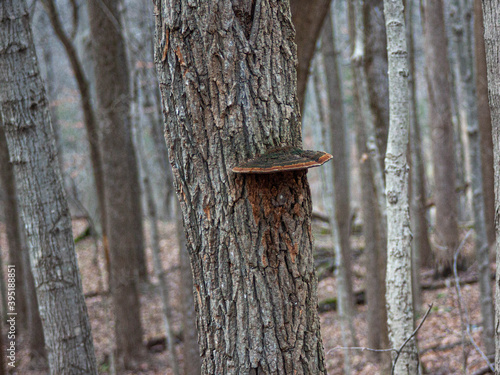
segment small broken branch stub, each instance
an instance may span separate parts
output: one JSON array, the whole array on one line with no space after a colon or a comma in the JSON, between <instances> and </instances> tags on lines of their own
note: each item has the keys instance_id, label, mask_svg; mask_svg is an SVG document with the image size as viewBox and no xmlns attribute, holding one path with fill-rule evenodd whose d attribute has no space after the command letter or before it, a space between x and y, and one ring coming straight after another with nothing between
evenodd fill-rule
<instances>
[{"instance_id":1,"label":"small broken branch stub","mask_svg":"<svg viewBox=\"0 0 500 375\"><path fill-rule=\"evenodd\" d=\"M295 147L284 147L271 150L262 155L235 166L232 171L236 173L264 174L306 169L319 166L332 159L332 155L328 153L320 151L305 150Z\"/></svg>"}]
</instances>

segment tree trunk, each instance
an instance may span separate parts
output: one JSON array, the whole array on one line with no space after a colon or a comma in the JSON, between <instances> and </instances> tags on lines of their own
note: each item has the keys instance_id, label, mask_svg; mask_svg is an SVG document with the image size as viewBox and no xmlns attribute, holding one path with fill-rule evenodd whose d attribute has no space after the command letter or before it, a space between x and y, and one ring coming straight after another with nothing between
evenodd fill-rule
<instances>
[{"instance_id":1,"label":"tree trunk","mask_svg":"<svg viewBox=\"0 0 500 375\"><path fill-rule=\"evenodd\" d=\"M500 72L498 68L498 56L500 56L500 8L497 1L487 0L483 0L484 34L484 38L486 49L486 55L488 86L489 100L491 115L495 173L495 193L496 199L495 203L496 221L496 248L497 264L500 264L500 223L498 215L500 211ZM500 289L498 286L500 282L500 268L497 268L496 275L496 293L495 342L496 346L495 359L495 373L499 374L500 364Z\"/></svg>"},{"instance_id":2,"label":"tree trunk","mask_svg":"<svg viewBox=\"0 0 500 375\"><path fill-rule=\"evenodd\" d=\"M196 317L193 283L193 275L191 268L182 218L182 213L178 204L177 207L176 224L177 230L177 234L179 246L180 270L181 282L180 292L181 300L181 311L183 318L182 324L183 328L183 347L184 367L184 375L201 375L201 366L200 355L198 347L198 335L196 327Z\"/></svg>"},{"instance_id":3,"label":"tree trunk","mask_svg":"<svg viewBox=\"0 0 500 375\"><path fill-rule=\"evenodd\" d=\"M428 234L428 227L426 215L426 204L425 175L422 151L420 125L418 113L416 93L414 41L413 36L414 31L413 26L413 14L414 4L413 0L409 0L405 9L406 24L407 26L406 34L408 50L408 59L409 75L408 79L409 97L410 128L409 132L410 176L409 192L410 198L410 215L412 234L412 268L413 298L414 310L418 313L421 307L420 272L422 265L430 266L431 249Z\"/></svg>"},{"instance_id":4,"label":"tree trunk","mask_svg":"<svg viewBox=\"0 0 500 375\"><path fill-rule=\"evenodd\" d=\"M28 346L31 358L41 362L45 362L45 347L43 330L38 309L38 305L33 278L28 257L28 250L23 240L23 232L19 216L14 174L13 167L9 160L9 156L6 138L4 133L3 126L0 126L0 181L3 185L4 197L4 216L6 219L6 232L9 251L9 264L14 266L17 274L21 276L16 279L16 310L19 330L24 332L27 336ZM0 123L3 121L0 115Z\"/></svg>"},{"instance_id":5,"label":"tree trunk","mask_svg":"<svg viewBox=\"0 0 500 375\"><path fill-rule=\"evenodd\" d=\"M355 79L353 81L353 93L355 113L356 133L356 141L360 166L360 172L363 222L363 232L365 239L367 274L365 282L367 293L368 317L368 343L370 348L387 348L389 344L387 321L385 280L386 266L386 246L385 225L381 219L380 205L376 190L374 171L373 165L381 166L379 162L370 161L370 152L368 145L365 122L370 120L370 116L364 115L367 111L355 110L363 107L361 103L361 80L357 76L361 70L353 63L351 65ZM355 25L356 11L354 1L349 1L348 7L349 31L351 43L351 53L354 53L357 33ZM382 363L384 371L390 371L390 354L373 352L372 358Z\"/></svg>"},{"instance_id":6,"label":"tree trunk","mask_svg":"<svg viewBox=\"0 0 500 375\"><path fill-rule=\"evenodd\" d=\"M454 125L454 139L456 178L455 184L457 193L457 217L459 222L464 223L470 221L472 218L470 214L472 210L472 206L469 202L468 191L468 184L469 178L466 166L465 138L464 131L466 126L465 101L465 94L462 89L460 79L460 70L459 66L460 52L467 48L467 42L464 38L466 31L458 16L459 11L457 8L459 0L451 0L443 2L444 12L444 20L448 50L448 57L450 68L450 88L452 115L452 121Z\"/></svg>"},{"instance_id":7,"label":"tree trunk","mask_svg":"<svg viewBox=\"0 0 500 375\"><path fill-rule=\"evenodd\" d=\"M454 0L457 21L454 30L458 35L457 39L462 42L457 50L460 86L465 109L469 150L468 154L471 171L471 182L473 197L474 228L476 233L476 257L479 269L479 279L481 298L481 310L483 322L483 340L486 350L486 354L493 354L495 350L494 335L494 319L492 295L490 280L489 257L489 250L485 219L485 211L483 193L483 184L481 160L481 143L478 125L473 63L471 33L467 24L469 21L460 1Z\"/></svg>"},{"instance_id":8,"label":"tree trunk","mask_svg":"<svg viewBox=\"0 0 500 375\"><path fill-rule=\"evenodd\" d=\"M486 222L486 227L489 245L492 246L495 242L495 207L494 184L493 152L492 135L492 128L490 110L488 102L488 96L487 73L485 49L483 18L481 0L474 0L474 21L475 71L478 121L481 143L481 159L483 182L484 202Z\"/></svg>"},{"instance_id":9,"label":"tree trunk","mask_svg":"<svg viewBox=\"0 0 500 375\"><path fill-rule=\"evenodd\" d=\"M453 125L451 119L451 110L449 76L450 72L447 54L447 43L444 25L443 6L442 0L424 0L424 24L425 52L427 72L427 79L429 98L429 106L433 161L434 167L434 199L436 207L436 240L438 247L436 256L438 271L442 273L450 273L454 252L458 244L459 238L457 222L457 196L455 186L456 181L455 154L453 139Z\"/></svg>"},{"instance_id":10,"label":"tree trunk","mask_svg":"<svg viewBox=\"0 0 500 375\"><path fill-rule=\"evenodd\" d=\"M52 25L55 34L63 46L75 78L80 96L83 119L87 135L89 146L90 157L97 196L98 198L104 249L107 260L109 250L107 246L106 205L104 194L104 190L102 158L98 137L99 129L94 108L92 101L90 85L81 61L78 56L74 43L64 30L54 0L43 0L42 2ZM109 273L109 264L107 266Z\"/></svg>"},{"instance_id":11,"label":"tree trunk","mask_svg":"<svg viewBox=\"0 0 500 375\"><path fill-rule=\"evenodd\" d=\"M383 0L365 0L363 6L364 45L365 49L364 54L363 67L366 75L369 98L369 102L375 127L377 144L381 156L382 167L384 161L383 156L386 152L387 144L389 117L389 93L387 72L388 70L387 53L386 30L383 14Z\"/></svg>"},{"instance_id":12,"label":"tree trunk","mask_svg":"<svg viewBox=\"0 0 500 375\"><path fill-rule=\"evenodd\" d=\"M346 279L347 293L350 299L351 310L353 308L352 275L350 237L351 212L350 205L349 145L347 133L347 127L344 118L342 82L340 76L337 51L335 45L335 39L332 13L330 8L327 14L323 27L321 39L321 50L323 57L327 90L328 103L329 135L329 149L333 157L334 179L334 196L336 211L336 219L339 231L340 248L342 252L343 262L346 272Z\"/></svg>"},{"instance_id":13,"label":"tree trunk","mask_svg":"<svg viewBox=\"0 0 500 375\"><path fill-rule=\"evenodd\" d=\"M184 220L194 279L203 374L266 374L277 373L326 374L317 309L317 282L313 267L311 223L311 198L305 170L260 175L231 173L231 169L241 162L276 147L301 146L301 128L296 86L294 31L288 1L256 1L253 7L245 2L212 0L195 5L194 1L167 0L156 2L156 41L155 56L164 106L167 143Z\"/></svg>"},{"instance_id":14,"label":"tree trunk","mask_svg":"<svg viewBox=\"0 0 500 375\"><path fill-rule=\"evenodd\" d=\"M300 107L303 108L311 62L315 52L317 43L325 17L329 11L331 0L310 0L306 1L300 0L290 0L290 6L293 24L295 28L295 42L297 46L297 56L298 60L297 71L297 94Z\"/></svg>"},{"instance_id":15,"label":"tree trunk","mask_svg":"<svg viewBox=\"0 0 500 375\"><path fill-rule=\"evenodd\" d=\"M358 346L353 343L356 341L353 321L354 311L353 304L352 285L349 285L348 275L340 240L340 232L337 220L337 212L335 192L335 174L333 162L320 170L321 182L322 200L328 216L332 237L333 253L335 260L335 275L337 283L337 309L340 322L341 334L342 339L341 346L346 347ZM317 55L313 64L313 79L309 86L313 86L315 109L319 116L317 128L313 130L316 145L320 148L329 151L330 147L326 147L325 140L331 140L330 119L322 102L322 94L326 91L325 87L321 85L321 79L319 70L321 63L320 61L322 56ZM351 351L347 349L343 351L344 364L344 375L351 375ZM327 21L331 22L331 18L327 16Z\"/></svg>"},{"instance_id":16,"label":"tree trunk","mask_svg":"<svg viewBox=\"0 0 500 375\"><path fill-rule=\"evenodd\" d=\"M140 311L140 303L137 288L139 254L144 253L142 214L140 207L140 191L136 158L132 140L130 114L130 85L125 43L122 31L117 2L93 0L88 3L91 36L94 55L94 68L99 118L101 125L101 151L102 151L108 234L111 262L111 272L110 283L114 308L117 368L133 367L141 355L142 339L142 331ZM103 11L103 5L108 10Z\"/></svg>"},{"instance_id":17,"label":"tree trunk","mask_svg":"<svg viewBox=\"0 0 500 375\"><path fill-rule=\"evenodd\" d=\"M390 119L387 151L385 160L386 172L387 219L388 227L388 245L387 278L386 276L389 335L393 348L399 349L406 343L405 349L401 352L393 370L393 374L400 375L417 375L419 366L418 354L415 337L406 342L412 335L414 328L414 320L412 303L411 240L408 195L408 169L407 160L409 121L408 61L403 0L384 0L384 12L387 30L387 41Z\"/></svg>"},{"instance_id":18,"label":"tree trunk","mask_svg":"<svg viewBox=\"0 0 500 375\"><path fill-rule=\"evenodd\" d=\"M170 356L170 364L175 375L180 375L178 360L175 349L174 336L171 327L171 313L169 293L167 283L167 275L163 267L161 259L160 240L157 211L150 179L151 174L144 153L143 131L142 124L142 115L140 105L140 98L141 94L139 89L140 73L136 71L133 74L133 101L132 105L134 145L137 152L137 157L142 177L142 188L146 199L147 215L150 231L150 246L152 251L154 271L155 275L158 279L159 293L162 305L164 326L166 335L167 348Z\"/></svg>"},{"instance_id":19,"label":"tree trunk","mask_svg":"<svg viewBox=\"0 0 500 375\"><path fill-rule=\"evenodd\" d=\"M36 285L40 312L44 329L51 374L97 374L97 368L93 347L90 325L85 304L73 241L70 215L62 184L48 109L48 104L39 71L29 21L29 15L24 1L3 1L0 6L0 108L4 121L2 125L6 135L11 160L16 175L19 203L26 227L30 250L31 263Z\"/></svg>"},{"instance_id":20,"label":"tree trunk","mask_svg":"<svg viewBox=\"0 0 500 375\"><path fill-rule=\"evenodd\" d=\"M23 268L21 238L21 229L19 225L19 218L17 204L15 183L12 165L9 160L9 151L7 147L7 141L3 129L0 129L0 180L4 194L3 205L3 211L5 222L6 234L9 252L9 265L13 265L19 275L23 275ZM25 331L27 327L26 287L25 285L26 281L23 277L19 277L16 281L15 291L16 299L16 311L19 318L18 329ZM0 115L0 123L2 122L1 113Z\"/></svg>"}]
</instances>

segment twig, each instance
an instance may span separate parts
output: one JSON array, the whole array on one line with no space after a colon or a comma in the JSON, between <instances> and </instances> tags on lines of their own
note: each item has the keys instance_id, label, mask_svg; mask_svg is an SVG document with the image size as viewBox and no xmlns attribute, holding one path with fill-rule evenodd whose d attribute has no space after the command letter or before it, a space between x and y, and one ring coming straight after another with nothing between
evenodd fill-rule
<instances>
[{"instance_id":1,"label":"twig","mask_svg":"<svg viewBox=\"0 0 500 375\"><path fill-rule=\"evenodd\" d=\"M393 375L395 370L396 364L400 354L406 345L416 334L420 329L427 318L433 306L433 304L431 303L421 322L413 332L406 340L402 345L399 350L396 351L397 353L393 363L391 374Z\"/></svg>"},{"instance_id":2,"label":"twig","mask_svg":"<svg viewBox=\"0 0 500 375\"><path fill-rule=\"evenodd\" d=\"M461 290L457 268L457 263L458 257L460 252L464 246L465 242L473 230L469 230L464 238L458 247L454 255L453 269L455 280L455 285L457 292L460 313L462 316L462 307L461 309L463 299L462 297ZM464 307L463 311L465 315L466 319L466 332L469 339L477 351L485 361L492 372L494 372L494 367L486 356L479 347L473 338L470 331L470 321L467 307L464 303ZM463 326L463 318L462 320L462 328ZM464 365L466 366L466 362ZM462 332L463 334L463 327Z\"/></svg>"},{"instance_id":3,"label":"twig","mask_svg":"<svg viewBox=\"0 0 500 375\"><path fill-rule=\"evenodd\" d=\"M376 349L365 347L344 347L338 346L329 350L326 354L328 355L332 352L338 350L358 350L362 351L381 352L393 352L391 351L397 352L397 350L392 348L388 349Z\"/></svg>"},{"instance_id":4,"label":"twig","mask_svg":"<svg viewBox=\"0 0 500 375\"><path fill-rule=\"evenodd\" d=\"M394 374L394 369L400 354L409 341L415 336L423 325L429 314L434 304L430 304L428 309L417 328L413 332L404 342L399 349L392 348L386 349L374 349L366 347L342 347L338 346L334 348L329 350L326 354L328 355L332 352L336 350L356 350L376 352L382 353L383 352L393 352L397 353L392 366L392 370L391 374Z\"/></svg>"}]
</instances>

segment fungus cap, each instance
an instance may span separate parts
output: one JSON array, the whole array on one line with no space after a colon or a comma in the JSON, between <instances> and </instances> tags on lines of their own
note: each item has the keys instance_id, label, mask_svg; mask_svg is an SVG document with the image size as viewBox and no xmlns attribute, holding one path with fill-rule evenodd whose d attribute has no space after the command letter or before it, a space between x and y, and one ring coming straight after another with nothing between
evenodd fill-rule
<instances>
[{"instance_id":1,"label":"fungus cap","mask_svg":"<svg viewBox=\"0 0 500 375\"><path fill-rule=\"evenodd\" d=\"M320 166L332 158L331 154L321 151L303 150L299 148L291 146L273 149L257 157L239 164L231 170L235 173L242 173L259 174L272 173L305 169Z\"/></svg>"}]
</instances>

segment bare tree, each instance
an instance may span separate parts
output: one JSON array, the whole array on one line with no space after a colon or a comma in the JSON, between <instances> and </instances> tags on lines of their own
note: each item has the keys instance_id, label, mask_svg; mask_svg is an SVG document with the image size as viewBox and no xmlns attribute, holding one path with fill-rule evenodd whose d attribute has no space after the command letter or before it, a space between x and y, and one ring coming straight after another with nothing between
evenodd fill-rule
<instances>
[{"instance_id":1,"label":"bare tree","mask_svg":"<svg viewBox=\"0 0 500 375\"><path fill-rule=\"evenodd\" d=\"M437 265L439 272L450 273L454 250L458 244L457 203L455 157L453 138L453 125L451 115L451 102L449 78L450 72L447 54L447 42L444 24L443 4L442 0L424 0L423 5L425 51L427 74L427 82L429 97L430 124L432 135L432 150L434 173L434 199L436 207L436 219Z\"/></svg>"},{"instance_id":2,"label":"bare tree","mask_svg":"<svg viewBox=\"0 0 500 375\"><path fill-rule=\"evenodd\" d=\"M246 373L326 374L317 312L316 279L312 260L311 201L306 175L303 170L268 174L233 174L232 169L245 160L277 147L301 147L301 128L296 86L294 31L288 1L255 1L253 8L247 2L212 0L196 4L179 0L156 1L155 57L164 107L167 144L184 221L193 274L203 374Z\"/></svg>"},{"instance_id":3,"label":"bare tree","mask_svg":"<svg viewBox=\"0 0 500 375\"><path fill-rule=\"evenodd\" d=\"M389 336L393 348L402 348L405 344L405 350L401 352L393 370L394 374L405 374L417 375L419 366L418 352L415 338L411 338L414 330L414 320L412 302L411 241L408 194L408 169L407 158L409 122L408 60L403 0L384 0L384 12L387 30L387 39L390 121L387 151L385 159L386 178L387 215L388 231L387 292Z\"/></svg>"},{"instance_id":4,"label":"bare tree","mask_svg":"<svg viewBox=\"0 0 500 375\"><path fill-rule=\"evenodd\" d=\"M461 95L464 102L468 141L468 150L473 198L474 228L476 235L476 257L479 268L479 279L481 298L481 310L483 321L483 339L487 354L493 354L495 349L494 336L494 317L489 264L489 249L486 229L481 158L481 145L480 134L478 126L477 105L474 76L474 63L472 51L472 37L467 14L461 1L454 0L456 17L455 30L458 40L462 41L457 49L458 71Z\"/></svg>"},{"instance_id":5,"label":"bare tree","mask_svg":"<svg viewBox=\"0 0 500 375\"><path fill-rule=\"evenodd\" d=\"M112 294L115 322L115 331L118 368L132 367L141 355L142 333L139 298L137 289L138 275L137 265L140 253L144 254L143 225L137 162L132 140L130 112L130 76L125 42L118 9L118 2L93 0L88 2L88 11L94 58L94 67L98 113L101 129L101 146L103 165L108 235L111 263L110 285Z\"/></svg>"},{"instance_id":6,"label":"bare tree","mask_svg":"<svg viewBox=\"0 0 500 375\"><path fill-rule=\"evenodd\" d=\"M389 117L389 93L387 72L388 70L387 53L386 30L384 19L384 13L383 0L364 0L362 9L363 29L365 43L364 44L363 66L367 80L368 98L376 133L377 145L381 156L380 161L383 165L384 160L383 156L386 152L387 144Z\"/></svg>"},{"instance_id":7,"label":"bare tree","mask_svg":"<svg viewBox=\"0 0 500 375\"><path fill-rule=\"evenodd\" d=\"M484 38L486 49L487 77L488 81L489 104L491 113L495 174L495 212L499 213L500 207L500 72L498 62L498 58L500 54L500 30L498 22L500 18L500 8L497 1L489 0L483 0ZM500 268L497 268L496 279L496 308L495 327L497 327L495 334L495 342L496 346L495 359L496 374L500 368L500 333L498 329L498 325L500 320L500 288L498 288L500 281ZM497 264L500 264L500 224L497 219L496 224L496 237L497 241L496 248Z\"/></svg>"},{"instance_id":8,"label":"bare tree","mask_svg":"<svg viewBox=\"0 0 500 375\"><path fill-rule=\"evenodd\" d=\"M331 0L310 0L306 1L300 0L290 0L290 6L293 24L295 28L295 42L297 46L297 56L298 60L297 71L297 93L299 104L302 109L304 101L307 83L312 59L316 49L316 43L321 33L321 29L330 6Z\"/></svg>"},{"instance_id":9,"label":"bare tree","mask_svg":"<svg viewBox=\"0 0 500 375\"><path fill-rule=\"evenodd\" d=\"M102 158L98 140L99 128L93 103L89 79L85 73L82 61L79 57L72 36L76 35L76 29L69 35L65 30L56 5L54 0L43 0L42 3L49 19L55 34L63 46L75 78L80 97L84 125L86 130L89 147L90 157L97 196L98 197L104 248L106 255L106 260L108 257L106 215L106 204L104 194L103 175Z\"/></svg>"},{"instance_id":10,"label":"bare tree","mask_svg":"<svg viewBox=\"0 0 500 375\"><path fill-rule=\"evenodd\" d=\"M0 5L0 92L0 109L3 119L2 126L5 133L16 177L20 207L26 227L27 238L30 245L30 255L47 347L51 374L97 374L97 368L93 347L90 325L83 295L72 235L71 219L62 184L50 119L47 100L40 75L30 27L30 21L25 2L5 0Z\"/></svg>"},{"instance_id":11,"label":"bare tree","mask_svg":"<svg viewBox=\"0 0 500 375\"><path fill-rule=\"evenodd\" d=\"M492 135L492 128L490 110L488 102L488 94L487 73L485 49L483 18L481 0L474 0L474 38L475 76L476 86L478 123L481 142L481 161L483 181L484 205L485 209L486 227L489 245L492 246L495 242L495 207L494 184L493 152Z\"/></svg>"},{"instance_id":12,"label":"bare tree","mask_svg":"<svg viewBox=\"0 0 500 375\"><path fill-rule=\"evenodd\" d=\"M389 344L387 321L385 280L386 268L386 249L387 243L385 218L383 219L385 209L384 184L381 169L382 164L378 152L378 148L368 96L367 86L362 60L364 39L362 5L353 1L349 1L348 6L349 31L351 43L351 56L357 56L358 61L351 59L354 79L354 106L361 109L356 111L356 141L360 166L360 178L362 182L362 196L363 232L365 239L367 259L367 276L365 282L367 292L368 318L369 324L368 341L371 348L386 348ZM374 352L373 357L381 362L384 370L388 371L390 367L390 356L385 353Z\"/></svg>"}]
</instances>

